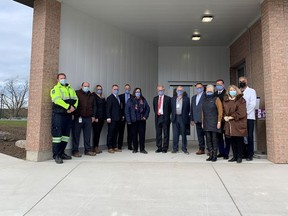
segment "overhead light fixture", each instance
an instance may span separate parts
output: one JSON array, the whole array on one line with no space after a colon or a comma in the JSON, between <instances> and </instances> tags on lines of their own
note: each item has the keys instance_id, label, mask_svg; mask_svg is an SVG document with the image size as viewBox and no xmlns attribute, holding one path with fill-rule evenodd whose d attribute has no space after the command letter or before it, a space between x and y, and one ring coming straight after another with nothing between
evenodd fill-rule
<instances>
[{"instance_id":1,"label":"overhead light fixture","mask_svg":"<svg viewBox=\"0 0 288 216\"><path fill-rule=\"evenodd\" d=\"M204 15L202 18L202 22L212 22L213 18L213 16L209 15Z\"/></svg>"},{"instance_id":2,"label":"overhead light fixture","mask_svg":"<svg viewBox=\"0 0 288 216\"><path fill-rule=\"evenodd\" d=\"M201 36L199 35L193 35L191 39L194 41L199 41L201 38Z\"/></svg>"}]
</instances>

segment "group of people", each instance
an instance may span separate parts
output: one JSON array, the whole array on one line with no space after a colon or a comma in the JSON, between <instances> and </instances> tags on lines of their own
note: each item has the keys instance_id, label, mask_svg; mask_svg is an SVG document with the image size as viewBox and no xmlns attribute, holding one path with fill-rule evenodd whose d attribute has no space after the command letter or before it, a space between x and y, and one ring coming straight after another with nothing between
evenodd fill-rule
<instances>
[{"instance_id":1,"label":"group of people","mask_svg":"<svg viewBox=\"0 0 288 216\"><path fill-rule=\"evenodd\" d=\"M206 160L214 162L220 157L229 160L230 144L232 145L233 157L228 161L241 163L244 153L248 161L253 159L253 135L255 116L256 92L247 86L247 80L244 76L239 81L239 88L233 84L225 91L224 81L220 79L216 81L216 92L213 85L207 85L206 90L201 82L196 84L197 94L192 97L191 102L182 86L178 86L173 97L165 96L165 88L161 85L157 85L157 95L153 100L153 108L155 115L156 141L157 153L167 153L169 146L169 134L171 121L173 130L173 146L172 153L177 153L179 149L179 140L180 134L182 139L182 152L188 155L187 146L187 125L196 126L199 148L197 155L205 154L205 146L209 156ZM135 153L140 152L146 155L145 145L146 123L150 113L150 107L142 92L141 88L135 88L132 93L130 84L124 85L124 94L119 94L119 85L113 84L111 94L105 99L101 85L96 86L95 92L91 92L89 82L83 82L80 89L76 91L68 84L65 73L58 73L57 78L57 83L51 90L50 94L52 102L52 145L53 157L56 163L61 164L65 160L73 159L64 152L69 140L70 132L72 128L72 156L77 157L82 156L79 150L80 135L83 130L84 150L85 155L94 156L103 152L99 148L100 136L105 120L108 126L107 139L108 153L122 152L125 128L127 124L127 141L128 149ZM244 151L244 137L248 137L247 151ZM93 130L93 142L89 139Z\"/></svg>"}]
</instances>

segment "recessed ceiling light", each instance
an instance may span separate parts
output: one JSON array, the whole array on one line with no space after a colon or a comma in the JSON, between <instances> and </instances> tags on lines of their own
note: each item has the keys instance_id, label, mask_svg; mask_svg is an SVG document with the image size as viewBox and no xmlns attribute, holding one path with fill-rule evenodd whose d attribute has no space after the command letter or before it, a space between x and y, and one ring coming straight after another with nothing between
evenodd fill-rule
<instances>
[{"instance_id":1,"label":"recessed ceiling light","mask_svg":"<svg viewBox=\"0 0 288 216\"><path fill-rule=\"evenodd\" d=\"M212 22L213 18L214 17L210 15L206 15L202 17L202 22Z\"/></svg>"},{"instance_id":2,"label":"recessed ceiling light","mask_svg":"<svg viewBox=\"0 0 288 216\"><path fill-rule=\"evenodd\" d=\"M201 39L201 36L199 35L193 35L191 39L194 41L197 41Z\"/></svg>"}]
</instances>

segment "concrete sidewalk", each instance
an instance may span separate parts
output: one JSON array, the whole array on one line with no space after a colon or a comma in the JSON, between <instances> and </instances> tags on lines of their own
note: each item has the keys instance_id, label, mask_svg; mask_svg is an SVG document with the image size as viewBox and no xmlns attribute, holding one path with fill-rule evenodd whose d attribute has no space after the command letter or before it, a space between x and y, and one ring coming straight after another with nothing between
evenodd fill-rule
<instances>
[{"instance_id":1,"label":"concrete sidewalk","mask_svg":"<svg viewBox=\"0 0 288 216\"><path fill-rule=\"evenodd\" d=\"M242 164L230 163L226 160L220 159L215 163L205 161L206 155L196 156L196 146L189 148L190 156L182 153L172 154L155 153L155 143L147 143L148 154L132 154L131 151L125 150L121 153L109 154L105 151L96 157L86 156L68 161L64 161L64 164L58 165L52 160L38 163L20 160L0 154L0 215L6 216L15 215L62 215L133 216L154 216L219 215L236 216L240 215L249 216L260 216L288 215L288 165L275 165L264 159L256 159L250 163L244 160Z\"/></svg>"}]
</instances>

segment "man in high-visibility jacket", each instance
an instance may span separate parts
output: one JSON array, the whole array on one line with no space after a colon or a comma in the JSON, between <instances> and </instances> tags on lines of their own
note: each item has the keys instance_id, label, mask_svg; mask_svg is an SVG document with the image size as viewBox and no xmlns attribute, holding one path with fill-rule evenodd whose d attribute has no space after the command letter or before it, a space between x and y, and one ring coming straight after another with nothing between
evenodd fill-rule
<instances>
[{"instance_id":1,"label":"man in high-visibility jacket","mask_svg":"<svg viewBox=\"0 0 288 216\"><path fill-rule=\"evenodd\" d=\"M65 154L65 149L69 140L70 132L72 125L72 114L78 106L78 99L76 94L73 88L67 83L66 79L66 75L63 73L59 73L57 76L57 83L51 90L50 94L53 105L52 110L52 145L53 157L58 165L59 164L63 163L63 159L66 160L72 159L72 157Z\"/></svg>"}]
</instances>

